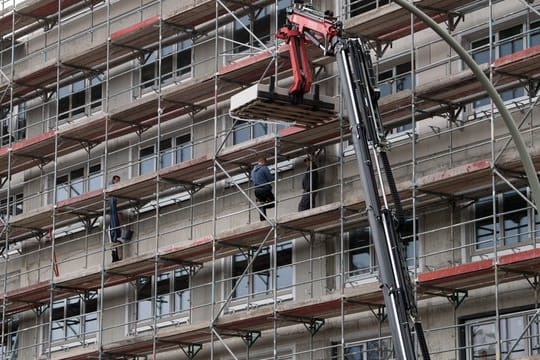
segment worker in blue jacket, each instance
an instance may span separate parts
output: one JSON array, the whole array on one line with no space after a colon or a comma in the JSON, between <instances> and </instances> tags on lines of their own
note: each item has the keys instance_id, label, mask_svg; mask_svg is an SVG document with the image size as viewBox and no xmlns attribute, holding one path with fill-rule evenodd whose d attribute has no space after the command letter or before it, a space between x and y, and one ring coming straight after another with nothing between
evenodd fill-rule
<instances>
[{"instance_id":1,"label":"worker in blue jacket","mask_svg":"<svg viewBox=\"0 0 540 360\"><path fill-rule=\"evenodd\" d=\"M274 207L275 196L272 192L272 182L274 181L274 177L267 166L265 157L260 157L251 172L251 179L256 189L254 190L257 202L263 204L260 208L261 211L260 216L261 221L265 220L266 213L266 209Z\"/></svg>"}]
</instances>

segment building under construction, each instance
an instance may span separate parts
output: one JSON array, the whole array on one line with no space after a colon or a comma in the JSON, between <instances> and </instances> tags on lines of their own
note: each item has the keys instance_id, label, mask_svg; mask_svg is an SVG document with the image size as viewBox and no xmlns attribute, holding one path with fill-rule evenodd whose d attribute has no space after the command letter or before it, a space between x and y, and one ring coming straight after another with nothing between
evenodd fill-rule
<instances>
[{"instance_id":1,"label":"building under construction","mask_svg":"<svg viewBox=\"0 0 540 360\"><path fill-rule=\"evenodd\" d=\"M301 103L293 104L287 94L292 74L288 45L274 36L285 23L292 0L3 0L0 11L0 239L1 359L395 359L366 207L335 59L314 46L307 47L315 84ZM515 143L483 85L453 49L424 23L390 0L315 0L312 7L331 11L343 22L344 37L359 38L369 44L380 95L378 102L391 164L405 219L399 231L431 359L525 359L540 356L540 253L540 221ZM418 0L413 3L461 44L495 85L511 114L535 166L540 169L538 93L540 73L540 0ZM260 157L265 157L276 179L272 183L275 200L262 220L249 172ZM312 184L308 209L299 211L306 176Z\"/></svg>"}]
</instances>

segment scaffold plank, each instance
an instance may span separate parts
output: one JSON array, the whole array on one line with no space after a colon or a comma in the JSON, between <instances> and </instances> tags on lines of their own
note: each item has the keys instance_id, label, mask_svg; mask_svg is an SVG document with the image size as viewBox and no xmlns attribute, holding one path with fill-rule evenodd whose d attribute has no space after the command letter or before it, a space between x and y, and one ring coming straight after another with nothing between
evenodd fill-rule
<instances>
[{"instance_id":1,"label":"scaffold plank","mask_svg":"<svg viewBox=\"0 0 540 360\"><path fill-rule=\"evenodd\" d=\"M525 49L503 57L496 59L493 64L493 67L496 72L522 77L528 79L538 77L540 70L539 59L540 61L540 45L539 45Z\"/></svg>"},{"instance_id":2,"label":"scaffold plank","mask_svg":"<svg viewBox=\"0 0 540 360\"><path fill-rule=\"evenodd\" d=\"M103 192L102 188L97 190L91 191L71 198L56 202L56 207L58 212L67 213L71 212L77 215L96 216L102 215L103 203Z\"/></svg>"},{"instance_id":3,"label":"scaffold plank","mask_svg":"<svg viewBox=\"0 0 540 360\"><path fill-rule=\"evenodd\" d=\"M487 96L485 91L474 74L469 69L455 74L423 84L418 85L415 90L414 98L415 120L419 121L437 115L442 115L480 98ZM500 58L494 61L492 68L495 72L494 85L500 91L521 86L520 78L531 80L540 79L540 46L536 46ZM383 124L389 127L393 127L410 122L412 117L411 113L413 97L411 90L406 90L383 98L379 99L379 107ZM490 68L486 63L481 65L483 72L488 73Z\"/></svg>"},{"instance_id":4,"label":"scaffold plank","mask_svg":"<svg viewBox=\"0 0 540 360\"><path fill-rule=\"evenodd\" d=\"M380 6L375 9L353 17L344 21L344 30L348 33L370 39L382 41L393 41L408 35L411 33L411 17L409 12L393 2L389 4ZM447 20L449 13L467 5L472 4L473 0L444 1L430 0L419 0L415 2L415 6L421 8L437 22L442 22ZM427 27L423 23L415 22L414 31L419 31Z\"/></svg>"},{"instance_id":5,"label":"scaffold plank","mask_svg":"<svg viewBox=\"0 0 540 360\"><path fill-rule=\"evenodd\" d=\"M187 263L204 263L212 260L212 254L214 243L212 236L206 236L200 239L190 241L186 244L182 245L173 245L160 250L158 254L160 259L176 261L178 264ZM216 241L216 251L219 258L225 256L223 247L218 243ZM226 250L236 254L236 249L228 247Z\"/></svg>"},{"instance_id":6,"label":"scaffold plank","mask_svg":"<svg viewBox=\"0 0 540 360\"><path fill-rule=\"evenodd\" d=\"M470 70L466 70L459 73L435 80L425 84L421 84L416 87L414 99L415 109L415 118L417 121L429 118L435 115L441 115L447 113L451 109L455 108L485 96L486 93L476 77ZM393 127L405 124L410 122L412 117L411 113L413 97L411 90L405 90L389 96L379 99L379 108L383 124L388 127ZM490 69L486 63L480 66L485 73Z\"/></svg>"},{"instance_id":7,"label":"scaffold plank","mask_svg":"<svg viewBox=\"0 0 540 360\"><path fill-rule=\"evenodd\" d=\"M38 283L33 284L8 292L4 295L0 295L1 298L5 299L7 305L5 310L7 314L30 310L46 304L50 301L51 291L54 291L54 298L59 300L68 297L71 293L71 291L67 291L63 289L58 289L51 286L49 281L42 281Z\"/></svg>"},{"instance_id":8,"label":"scaffold plank","mask_svg":"<svg viewBox=\"0 0 540 360\"><path fill-rule=\"evenodd\" d=\"M46 163L47 157L43 154L50 154L51 143L54 143L55 131L48 131L34 137L14 143L11 147L7 146L0 148L0 176L5 176L9 173L13 174L35 165L39 163L43 159ZM9 161L10 152L13 156L10 164ZM8 169L8 165L11 165L11 170ZM20 158L16 156L20 154ZM24 156L28 154L32 156ZM35 155L39 153L39 157Z\"/></svg>"},{"instance_id":9,"label":"scaffold plank","mask_svg":"<svg viewBox=\"0 0 540 360\"><path fill-rule=\"evenodd\" d=\"M455 266L422 273L418 274L418 289L420 293L429 294L433 291L445 293L455 290L469 290L494 285L495 283L495 270L500 271L496 281L503 283L525 278L524 276L538 275L539 271L540 259L540 249L530 249L511 254L501 255L496 263L493 259L478 260Z\"/></svg>"},{"instance_id":10,"label":"scaffold plank","mask_svg":"<svg viewBox=\"0 0 540 360\"><path fill-rule=\"evenodd\" d=\"M226 14L230 11L234 11L239 9L244 6L256 5L262 7L273 3L273 0L260 1L252 0L244 0L240 1L236 0L225 0L220 2L216 9L216 2L211 0L190 0L182 3L181 7L175 13L168 16L166 23L173 25L179 29L189 30L200 24L209 21L214 20L216 16L220 16Z\"/></svg>"},{"instance_id":11,"label":"scaffold plank","mask_svg":"<svg viewBox=\"0 0 540 360\"><path fill-rule=\"evenodd\" d=\"M194 27L214 18L216 13L215 2L208 0L194 1L189 5L185 4L182 8L164 16L163 21L164 25L160 31L162 20L157 16L153 16L138 23L130 25L111 34L108 43L104 42L93 46L86 47L84 51L76 54L69 54L58 59L53 59L41 66L22 70L21 74L15 73L13 81L15 98L25 95L35 90L42 91L47 86L54 87L56 82L58 69L61 80L78 73L87 74L93 71L102 71L109 67L113 67L139 57L142 52L152 51L158 48L160 40L165 41L167 37L183 38L189 38ZM237 10L246 4L235 1L224 1L230 10ZM0 91L6 89L9 84L1 79ZM226 9L220 7L219 16L228 13ZM10 99L4 99L5 103ZM238 87L238 83L234 87Z\"/></svg>"},{"instance_id":12,"label":"scaffold plank","mask_svg":"<svg viewBox=\"0 0 540 360\"><path fill-rule=\"evenodd\" d=\"M48 205L38 208L31 209L21 214L12 217L9 222L12 227L18 228L22 228L26 229L30 231L35 230L40 230L44 231L50 229L52 225L51 219L53 215L54 209L54 205ZM57 225L61 219L60 215L56 220Z\"/></svg>"},{"instance_id":13,"label":"scaffold plank","mask_svg":"<svg viewBox=\"0 0 540 360\"><path fill-rule=\"evenodd\" d=\"M163 179L171 180L180 184L184 184L188 185L192 184L197 185L202 185L213 181L214 161L209 155L204 155L201 157L186 161L160 170L158 176ZM219 178L223 177L218 175Z\"/></svg>"},{"instance_id":14,"label":"scaffold plank","mask_svg":"<svg viewBox=\"0 0 540 360\"><path fill-rule=\"evenodd\" d=\"M0 35L5 35L10 33L14 30L20 36L27 32L18 31L34 23L38 27L43 26L37 21L52 17L57 17L59 8L63 16L70 14L82 8L103 2L103 0L29 0L17 3L14 8L7 9L0 16Z\"/></svg>"},{"instance_id":15,"label":"scaffold plank","mask_svg":"<svg viewBox=\"0 0 540 360\"><path fill-rule=\"evenodd\" d=\"M420 273L417 281L420 292L426 292L433 289L452 290L469 290L483 287L493 285L495 281L494 264L492 259L486 259L463 264L456 266L428 272Z\"/></svg>"},{"instance_id":16,"label":"scaffold plank","mask_svg":"<svg viewBox=\"0 0 540 360\"><path fill-rule=\"evenodd\" d=\"M490 182L492 170L491 169L491 164L489 160L479 160L475 162L458 166L453 168L444 170L422 177L417 180L418 190L426 192L431 192L435 193L457 195L467 193L486 186Z\"/></svg>"},{"instance_id":17,"label":"scaffold plank","mask_svg":"<svg viewBox=\"0 0 540 360\"><path fill-rule=\"evenodd\" d=\"M307 321L314 314L318 318L328 319L340 315L341 301L345 301L346 312L350 314L367 310L369 306L351 303L338 294L330 294L318 300L301 300L281 303L277 305L276 314L270 305L231 314L225 314L215 324L216 331L225 339L240 336L251 331L264 331L273 327L274 320L276 316L278 326L281 327L298 324L301 319L292 319L296 316ZM155 336L151 334L140 334L126 337L123 341L103 344L103 353L112 356L121 356L129 354L131 356L143 356L152 353L155 344L157 352L163 352L176 347L180 344L206 344L210 342L212 330L207 322L189 324L160 329ZM383 298L379 286L367 285L367 287L361 286L347 291L351 299L360 296L367 296L375 298ZM87 359L91 356L95 356L98 352L92 348L85 351L77 351L76 349L62 354L58 359Z\"/></svg>"},{"instance_id":18,"label":"scaffold plank","mask_svg":"<svg viewBox=\"0 0 540 360\"><path fill-rule=\"evenodd\" d=\"M234 147L226 148L217 155L218 160L224 164L235 164L250 165L255 163L258 157L265 156L269 161L273 161L275 155L274 146L278 145L279 156L289 158L300 156L305 154L305 147L320 147L338 142L341 137L347 138L349 133L348 127L341 129L337 120L323 125L312 128L293 127L280 130L277 138L274 136L265 136L255 139L251 142L247 142Z\"/></svg>"},{"instance_id":19,"label":"scaffold plank","mask_svg":"<svg viewBox=\"0 0 540 360\"><path fill-rule=\"evenodd\" d=\"M158 181L157 173L151 173L125 180L124 180L107 188L107 195L116 197L122 199L132 199L136 201L154 195L155 198Z\"/></svg>"},{"instance_id":20,"label":"scaffold plank","mask_svg":"<svg viewBox=\"0 0 540 360\"><path fill-rule=\"evenodd\" d=\"M511 254L501 256L498 261L498 265L503 271L507 272L511 272L516 274L531 275L535 275L540 273L540 251L539 247L534 249L526 250Z\"/></svg>"}]
</instances>

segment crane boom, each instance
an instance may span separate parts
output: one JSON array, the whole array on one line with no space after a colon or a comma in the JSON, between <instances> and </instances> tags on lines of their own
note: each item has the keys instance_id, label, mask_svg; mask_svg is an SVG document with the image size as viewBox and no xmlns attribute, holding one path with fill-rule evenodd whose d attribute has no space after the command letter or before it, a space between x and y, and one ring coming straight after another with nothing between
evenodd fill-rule
<instances>
[{"instance_id":1,"label":"crane boom","mask_svg":"<svg viewBox=\"0 0 540 360\"><path fill-rule=\"evenodd\" d=\"M293 72L293 83L288 90L293 102L300 102L304 93L309 91L313 80L306 48L306 43L312 43L322 49L325 55L335 56L348 115L366 207L367 216L376 252L382 290L389 321L396 359L403 360L417 359L415 348L414 332L424 359L430 359L421 323L417 319L417 310L398 228L401 221L401 207L390 165L387 157L384 131L379 114L377 100L379 95L376 89L371 58L366 44L360 38L342 38L341 23L329 13L321 13L306 5L299 3L288 9L287 23L276 36L288 42ZM395 211L390 208L390 203L384 190L389 187Z\"/></svg>"}]
</instances>

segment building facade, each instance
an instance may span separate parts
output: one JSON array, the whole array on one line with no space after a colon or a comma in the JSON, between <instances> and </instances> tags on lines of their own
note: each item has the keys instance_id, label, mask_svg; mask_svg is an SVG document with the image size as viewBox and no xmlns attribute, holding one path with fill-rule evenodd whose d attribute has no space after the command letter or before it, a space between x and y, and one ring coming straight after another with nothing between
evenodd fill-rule
<instances>
[{"instance_id":1,"label":"building facade","mask_svg":"<svg viewBox=\"0 0 540 360\"><path fill-rule=\"evenodd\" d=\"M287 89L291 82L291 66L286 45L273 36L284 23L291 0L143 0L139 1L99 0L6 0L1 3L0 146L0 279L2 306L1 359L394 359L375 256L335 61L311 46L309 50L319 96L307 95L305 104L293 105L281 96L253 101L246 116L231 110L231 97L254 85ZM310 1L316 9L330 10L343 21L345 35L369 42L380 92L379 107L387 132L388 152L406 217L400 234L432 359L520 359L540 356L539 282L540 258L536 237L540 223L516 148L504 123L478 80L451 48L432 31L393 2L382 0ZM540 166L538 96L540 41L540 1L419 0L415 3L466 48L497 88L520 131L535 166ZM275 178L271 185L276 199L261 221L249 170L263 156ZM304 177L315 177L319 180L308 210L298 211Z\"/></svg>"}]
</instances>

